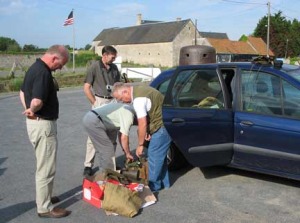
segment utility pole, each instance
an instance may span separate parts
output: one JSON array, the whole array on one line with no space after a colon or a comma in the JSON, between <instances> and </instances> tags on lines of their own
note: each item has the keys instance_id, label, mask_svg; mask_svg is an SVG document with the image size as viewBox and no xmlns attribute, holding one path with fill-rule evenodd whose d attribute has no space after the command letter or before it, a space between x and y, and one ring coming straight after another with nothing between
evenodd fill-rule
<instances>
[{"instance_id":1,"label":"utility pole","mask_svg":"<svg viewBox=\"0 0 300 223\"><path fill-rule=\"evenodd\" d=\"M270 29L270 2L267 3L268 9L268 18L267 33L267 56L269 59L269 45L270 39L269 41Z\"/></svg>"},{"instance_id":2,"label":"utility pole","mask_svg":"<svg viewBox=\"0 0 300 223\"><path fill-rule=\"evenodd\" d=\"M197 31L198 33L197 24L197 18L195 21L195 45L197 45Z\"/></svg>"},{"instance_id":3,"label":"utility pole","mask_svg":"<svg viewBox=\"0 0 300 223\"><path fill-rule=\"evenodd\" d=\"M285 60L287 57L288 45L288 41L289 41L287 38L286 43L286 47L285 56Z\"/></svg>"},{"instance_id":4,"label":"utility pole","mask_svg":"<svg viewBox=\"0 0 300 223\"><path fill-rule=\"evenodd\" d=\"M73 28L73 73L75 73L75 34L74 21L72 26ZM74 9L72 9L73 13L74 11ZM74 13L73 14L73 19L74 17Z\"/></svg>"}]
</instances>

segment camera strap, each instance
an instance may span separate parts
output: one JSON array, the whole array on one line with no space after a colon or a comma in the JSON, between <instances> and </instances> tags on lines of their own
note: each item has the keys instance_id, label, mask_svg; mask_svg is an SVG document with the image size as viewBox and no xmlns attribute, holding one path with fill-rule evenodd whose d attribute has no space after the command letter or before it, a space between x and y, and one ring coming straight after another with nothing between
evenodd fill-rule
<instances>
[{"instance_id":1,"label":"camera strap","mask_svg":"<svg viewBox=\"0 0 300 223\"><path fill-rule=\"evenodd\" d=\"M104 79L104 81L106 92L107 90L107 88L106 88L109 83L110 83L108 79L108 75L107 77L108 73L106 72L101 72ZM101 66L101 61L99 61L100 71L102 71Z\"/></svg>"}]
</instances>

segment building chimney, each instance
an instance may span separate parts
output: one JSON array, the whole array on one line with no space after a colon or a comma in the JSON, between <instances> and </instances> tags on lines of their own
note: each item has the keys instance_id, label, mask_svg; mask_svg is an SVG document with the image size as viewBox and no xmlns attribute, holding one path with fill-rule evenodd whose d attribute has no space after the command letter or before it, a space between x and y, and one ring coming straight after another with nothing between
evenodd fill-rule
<instances>
[{"instance_id":1,"label":"building chimney","mask_svg":"<svg viewBox=\"0 0 300 223\"><path fill-rule=\"evenodd\" d=\"M142 23L142 14L137 14L137 20L136 25L141 25Z\"/></svg>"},{"instance_id":2,"label":"building chimney","mask_svg":"<svg viewBox=\"0 0 300 223\"><path fill-rule=\"evenodd\" d=\"M181 17L177 17L176 20L177 21L181 21Z\"/></svg>"}]
</instances>

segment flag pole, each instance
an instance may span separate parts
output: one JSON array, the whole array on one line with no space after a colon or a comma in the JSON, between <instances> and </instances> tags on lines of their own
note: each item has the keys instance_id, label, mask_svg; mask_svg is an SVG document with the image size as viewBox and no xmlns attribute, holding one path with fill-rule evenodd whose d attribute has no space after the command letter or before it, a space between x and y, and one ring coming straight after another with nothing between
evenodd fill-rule
<instances>
[{"instance_id":1,"label":"flag pole","mask_svg":"<svg viewBox=\"0 0 300 223\"><path fill-rule=\"evenodd\" d=\"M75 28L74 27L75 21L74 19L73 26L73 73L75 73ZM74 18L74 9L72 9L73 13L73 20Z\"/></svg>"}]
</instances>

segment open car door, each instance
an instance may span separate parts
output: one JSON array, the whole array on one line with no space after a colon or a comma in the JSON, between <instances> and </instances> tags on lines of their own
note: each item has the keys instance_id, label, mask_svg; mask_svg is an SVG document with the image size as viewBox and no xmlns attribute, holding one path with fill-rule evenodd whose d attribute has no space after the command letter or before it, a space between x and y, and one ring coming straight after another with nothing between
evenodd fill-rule
<instances>
[{"instance_id":1,"label":"open car door","mask_svg":"<svg viewBox=\"0 0 300 223\"><path fill-rule=\"evenodd\" d=\"M217 66L199 65L191 68L185 67L179 67L172 78L168 87L165 97L163 109L163 114L164 124L173 141L190 164L200 167L218 165L225 165L231 162L233 151L233 117L231 108L232 98L228 90L224 76L218 70Z\"/></svg>"}]
</instances>

